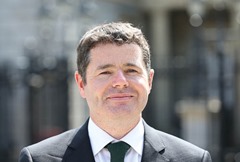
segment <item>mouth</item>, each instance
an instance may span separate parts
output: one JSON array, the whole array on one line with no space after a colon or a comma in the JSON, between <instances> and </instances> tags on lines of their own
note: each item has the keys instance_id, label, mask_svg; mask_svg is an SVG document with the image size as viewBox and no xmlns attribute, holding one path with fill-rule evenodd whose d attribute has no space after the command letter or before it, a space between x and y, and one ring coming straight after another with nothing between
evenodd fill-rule
<instances>
[{"instance_id":1,"label":"mouth","mask_svg":"<svg viewBox=\"0 0 240 162\"><path fill-rule=\"evenodd\" d=\"M130 94L112 94L108 96L107 99L107 100L122 101L129 100L133 98L134 96Z\"/></svg>"}]
</instances>

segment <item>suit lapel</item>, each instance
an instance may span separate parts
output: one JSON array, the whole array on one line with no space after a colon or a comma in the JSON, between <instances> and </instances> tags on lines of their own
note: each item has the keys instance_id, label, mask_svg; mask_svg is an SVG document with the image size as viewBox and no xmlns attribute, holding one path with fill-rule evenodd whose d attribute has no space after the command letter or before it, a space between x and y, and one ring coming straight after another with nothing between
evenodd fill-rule
<instances>
[{"instance_id":1,"label":"suit lapel","mask_svg":"<svg viewBox=\"0 0 240 162\"><path fill-rule=\"evenodd\" d=\"M94 162L94 158L92 150L88 133L88 119L85 123L79 130L68 147L63 157L63 162L80 162L78 161L85 162Z\"/></svg>"},{"instance_id":2,"label":"suit lapel","mask_svg":"<svg viewBox=\"0 0 240 162\"><path fill-rule=\"evenodd\" d=\"M77 162L81 161L82 162L95 162L92 150L88 133L88 119L85 123L79 130L68 147L63 157L63 158L62 162ZM144 126L145 132L144 139L145 137L144 144L142 162L169 162L170 160L164 156L165 146L162 140L161 141L161 137L157 131L148 125L144 122Z\"/></svg>"},{"instance_id":3,"label":"suit lapel","mask_svg":"<svg viewBox=\"0 0 240 162\"><path fill-rule=\"evenodd\" d=\"M164 156L165 146L162 140L161 141L161 137L157 131L148 125L144 122L145 135L144 136L144 144L143 153L142 162L169 162L170 160Z\"/></svg>"}]
</instances>

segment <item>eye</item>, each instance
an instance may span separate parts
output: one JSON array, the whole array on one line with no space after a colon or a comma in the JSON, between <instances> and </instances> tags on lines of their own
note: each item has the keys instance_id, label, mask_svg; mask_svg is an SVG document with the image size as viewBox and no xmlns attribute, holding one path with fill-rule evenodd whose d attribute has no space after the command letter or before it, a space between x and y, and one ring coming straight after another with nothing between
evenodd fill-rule
<instances>
[{"instance_id":1,"label":"eye","mask_svg":"<svg viewBox=\"0 0 240 162\"><path fill-rule=\"evenodd\" d=\"M112 73L109 71L103 71L99 73L101 74L99 75L108 75Z\"/></svg>"},{"instance_id":2,"label":"eye","mask_svg":"<svg viewBox=\"0 0 240 162\"><path fill-rule=\"evenodd\" d=\"M130 73L135 73L139 72L135 69L127 69L127 71L125 72Z\"/></svg>"}]
</instances>

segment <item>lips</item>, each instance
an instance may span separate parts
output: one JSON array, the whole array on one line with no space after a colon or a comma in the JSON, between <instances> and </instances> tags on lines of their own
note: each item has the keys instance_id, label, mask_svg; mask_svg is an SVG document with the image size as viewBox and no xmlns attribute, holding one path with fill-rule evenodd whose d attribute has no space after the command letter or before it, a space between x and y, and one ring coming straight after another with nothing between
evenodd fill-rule
<instances>
[{"instance_id":1,"label":"lips","mask_svg":"<svg viewBox=\"0 0 240 162\"><path fill-rule=\"evenodd\" d=\"M119 101L128 100L132 98L133 97L135 97L131 94L119 93L121 94L112 94L107 97L108 100L114 100L118 101L119 99Z\"/></svg>"}]
</instances>

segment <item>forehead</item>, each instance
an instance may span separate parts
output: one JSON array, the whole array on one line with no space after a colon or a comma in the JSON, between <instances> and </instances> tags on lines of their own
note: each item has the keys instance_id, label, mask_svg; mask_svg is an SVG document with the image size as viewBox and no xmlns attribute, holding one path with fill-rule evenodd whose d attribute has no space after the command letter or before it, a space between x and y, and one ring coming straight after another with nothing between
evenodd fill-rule
<instances>
[{"instance_id":1,"label":"forehead","mask_svg":"<svg viewBox=\"0 0 240 162\"><path fill-rule=\"evenodd\" d=\"M117 64L129 62L130 63L136 63L140 61L142 63L143 63L143 59L142 52L141 48L138 45L134 44L127 44L119 45L113 44L107 43L109 44L100 44L90 50L90 64L92 63L96 64L103 63L108 63Z\"/></svg>"}]
</instances>

